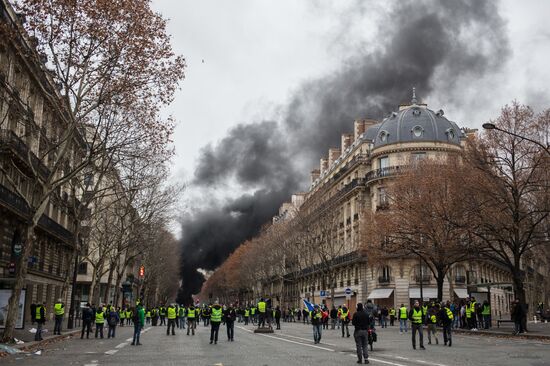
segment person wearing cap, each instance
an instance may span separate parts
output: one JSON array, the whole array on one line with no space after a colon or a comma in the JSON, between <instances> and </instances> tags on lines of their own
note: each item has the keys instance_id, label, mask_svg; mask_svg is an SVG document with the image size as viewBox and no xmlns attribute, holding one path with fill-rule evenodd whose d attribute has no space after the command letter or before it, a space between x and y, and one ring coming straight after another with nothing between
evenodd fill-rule
<instances>
[{"instance_id":1,"label":"person wearing cap","mask_svg":"<svg viewBox=\"0 0 550 366\"><path fill-rule=\"evenodd\" d=\"M60 335L61 333L61 329L63 320L64 312L64 305L61 298L60 297L54 305L55 319L54 331L53 335Z\"/></svg>"}]
</instances>

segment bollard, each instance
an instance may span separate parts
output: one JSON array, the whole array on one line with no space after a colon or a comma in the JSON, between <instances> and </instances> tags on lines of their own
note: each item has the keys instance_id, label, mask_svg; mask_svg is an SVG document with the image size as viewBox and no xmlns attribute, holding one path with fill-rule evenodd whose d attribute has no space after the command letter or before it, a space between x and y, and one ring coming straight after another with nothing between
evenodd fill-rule
<instances>
[{"instance_id":1,"label":"bollard","mask_svg":"<svg viewBox=\"0 0 550 366\"><path fill-rule=\"evenodd\" d=\"M535 315L533 316L534 320L534 324L537 324L537 316Z\"/></svg>"}]
</instances>

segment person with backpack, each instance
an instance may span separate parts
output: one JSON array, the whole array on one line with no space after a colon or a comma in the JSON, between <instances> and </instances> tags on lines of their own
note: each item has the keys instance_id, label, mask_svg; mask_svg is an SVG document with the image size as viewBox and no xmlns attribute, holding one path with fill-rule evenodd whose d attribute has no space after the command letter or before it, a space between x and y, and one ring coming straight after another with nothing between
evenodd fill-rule
<instances>
[{"instance_id":1,"label":"person with backpack","mask_svg":"<svg viewBox=\"0 0 550 366\"><path fill-rule=\"evenodd\" d=\"M357 310L352 319L352 324L355 328L354 333L354 337L356 344L356 350L358 359L357 363L362 363L363 359L365 364L369 364L368 355L368 331L374 318L372 318L372 313L370 314L364 311L362 303L357 303Z\"/></svg>"},{"instance_id":2,"label":"person with backpack","mask_svg":"<svg viewBox=\"0 0 550 366\"><path fill-rule=\"evenodd\" d=\"M452 343L452 339L451 332L454 321L454 315L450 308L450 302L446 302L442 307L439 313L439 320L442 325L443 329L443 335L444 345L451 347Z\"/></svg>"},{"instance_id":3,"label":"person with backpack","mask_svg":"<svg viewBox=\"0 0 550 366\"><path fill-rule=\"evenodd\" d=\"M114 307L110 307L110 310L107 317L108 329L108 339L112 337L113 338L115 338L115 335L116 327L120 321L118 313Z\"/></svg>"}]
</instances>

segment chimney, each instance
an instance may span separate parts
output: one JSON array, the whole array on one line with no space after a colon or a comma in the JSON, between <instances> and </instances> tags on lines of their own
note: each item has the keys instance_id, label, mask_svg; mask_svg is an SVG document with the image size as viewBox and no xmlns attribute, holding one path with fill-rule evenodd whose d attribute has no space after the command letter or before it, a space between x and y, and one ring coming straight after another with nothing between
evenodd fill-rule
<instances>
[{"instance_id":1,"label":"chimney","mask_svg":"<svg viewBox=\"0 0 550 366\"><path fill-rule=\"evenodd\" d=\"M354 121L354 140L357 140L361 134L363 134L367 129L369 127L373 125L378 123L379 122L373 119L359 119Z\"/></svg>"},{"instance_id":2,"label":"chimney","mask_svg":"<svg viewBox=\"0 0 550 366\"><path fill-rule=\"evenodd\" d=\"M353 143L354 139L354 135L352 134L346 133L348 134L342 134L341 137L341 147L342 153Z\"/></svg>"},{"instance_id":3,"label":"chimney","mask_svg":"<svg viewBox=\"0 0 550 366\"><path fill-rule=\"evenodd\" d=\"M319 177L320 175L320 171L319 169L315 169L311 171L310 175L311 179L311 183L315 182Z\"/></svg>"},{"instance_id":4,"label":"chimney","mask_svg":"<svg viewBox=\"0 0 550 366\"><path fill-rule=\"evenodd\" d=\"M341 155L341 150L337 148L331 148L329 149L328 158L328 166L331 166L334 161Z\"/></svg>"},{"instance_id":5,"label":"chimney","mask_svg":"<svg viewBox=\"0 0 550 366\"><path fill-rule=\"evenodd\" d=\"M328 159L326 158L321 158L320 161L320 174L322 174L327 170L329 165L328 164Z\"/></svg>"}]
</instances>

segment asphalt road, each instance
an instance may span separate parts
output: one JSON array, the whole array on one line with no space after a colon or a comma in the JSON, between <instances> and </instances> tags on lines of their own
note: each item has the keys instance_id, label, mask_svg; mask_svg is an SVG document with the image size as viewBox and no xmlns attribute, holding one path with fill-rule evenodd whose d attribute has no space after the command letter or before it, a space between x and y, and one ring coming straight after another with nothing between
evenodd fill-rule
<instances>
[{"instance_id":1,"label":"asphalt road","mask_svg":"<svg viewBox=\"0 0 550 366\"><path fill-rule=\"evenodd\" d=\"M1 365L69 365L92 366L115 365L206 365L240 366L244 365L265 366L343 365L351 365L356 363L354 337L342 338L339 330L324 330L321 344L314 345L310 326L298 323L282 324L282 330L268 335L253 334L253 326L244 326L237 323L234 342L227 342L224 325L220 330L220 339L217 345L209 345L210 330L200 325L195 336L187 336L183 330L177 330L177 336L166 336L164 327L147 327L141 338L142 346L131 346L132 327L117 328L117 339L89 339L71 338L47 346L40 355L16 355L1 359ZM378 340L370 357L371 365L412 366L490 365L507 366L517 365L534 366L550 365L550 344L539 341L508 339L480 336L453 334L453 347L443 347L440 333L440 345L428 345L425 339L426 350L413 350L411 346L410 333L400 334L397 327L378 330Z\"/></svg>"}]
</instances>

